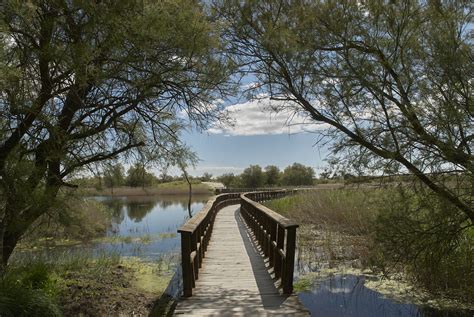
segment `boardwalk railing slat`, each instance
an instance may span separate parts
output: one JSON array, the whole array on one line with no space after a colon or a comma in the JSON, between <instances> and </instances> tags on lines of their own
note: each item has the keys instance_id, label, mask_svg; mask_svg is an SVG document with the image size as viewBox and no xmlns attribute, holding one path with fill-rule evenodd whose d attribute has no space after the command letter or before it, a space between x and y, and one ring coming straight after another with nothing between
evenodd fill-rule
<instances>
[{"instance_id":1,"label":"boardwalk railing slat","mask_svg":"<svg viewBox=\"0 0 474 317\"><path fill-rule=\"evenodd\" d=\"M275 277L281 279L281 285L284 294L291 294L293 290L293 281L294 261L296 242L296 229L298 225L287 218L282 216L269 208L259 203L266 200L284 197L284 196L294 194L296 190L277 190L279 191L261 192L252 192L241 194L241 212L243 217L257 238L260 245L265 256L269 258L269 265L274 268Z\"/></svg>"},{"instance_id":2,"label":"boardwalk railing slat","mask_svg":"<svg viewBox=\"0 0 474 317\"><path fill-rule=\"evenodd\" d=\"M296 232L297 224L261 204L261 202L282 197L297 192L294 190L271 190L267 191L223 194L212 197L202 209L182 226L178 231L181 235L181 243L183 290L183 297L191 297L205 256L212 233L215 219L219 210L227 206L240 203L242 217L255 236L265 256L269 258L269 264L274 270L275 278L281 280L280 284L284 294L291 294L293 289L293 271L295 251Z\"/></svg>"}]
</instances>

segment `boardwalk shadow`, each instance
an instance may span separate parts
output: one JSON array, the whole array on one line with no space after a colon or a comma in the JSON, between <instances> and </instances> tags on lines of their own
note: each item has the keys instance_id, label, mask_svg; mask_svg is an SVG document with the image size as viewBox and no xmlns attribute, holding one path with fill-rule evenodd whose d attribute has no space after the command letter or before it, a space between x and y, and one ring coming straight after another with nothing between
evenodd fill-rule
<instances>
[{"instance_id":1,"label":"boardwalk shadow","mask_svg":"<svg viewBox=\"0 0 474 317\"><path fill-rule=\"evenodd\" d=\"M273 279L271 275L272 269L269 269L268 264L268 258L264 258L264 256L259 245L251 231L243 220L240 213L240 207L234 212L234 216L238 224L238 227L247 253L250 259L253 273L259 290L264 308L273 308L281 306L286 301L289 296L281 294L280 290L276 287L277 281ZM280 294L280 296L264 296L271 294Z\"/></svg>"}]
</instances>

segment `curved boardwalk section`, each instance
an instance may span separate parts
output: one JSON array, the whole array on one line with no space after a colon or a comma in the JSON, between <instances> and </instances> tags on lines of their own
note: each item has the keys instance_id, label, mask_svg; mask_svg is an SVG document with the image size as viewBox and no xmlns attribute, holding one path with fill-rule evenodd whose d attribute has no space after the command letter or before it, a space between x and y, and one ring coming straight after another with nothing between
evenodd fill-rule
<instances>
[{"instance_id":1,"label":"curved boardwalk section","mask_svg":"<svg viewBox=\"0 0 474 317\"><path fill-rule=\"evenodd\" d=\"M309 316L308 312L300 303L295 295L282 295L272 277L268 264L268 259L264 258L258 244L241 217L239 205L233 205L222 208L217 214L214 223L213 232L207 248L206 255L202 262L202 267L199 271L199 277L196 281L192 297L182 298L175 311L175 315L182 316Z\"/></svg>"}]
</instances>

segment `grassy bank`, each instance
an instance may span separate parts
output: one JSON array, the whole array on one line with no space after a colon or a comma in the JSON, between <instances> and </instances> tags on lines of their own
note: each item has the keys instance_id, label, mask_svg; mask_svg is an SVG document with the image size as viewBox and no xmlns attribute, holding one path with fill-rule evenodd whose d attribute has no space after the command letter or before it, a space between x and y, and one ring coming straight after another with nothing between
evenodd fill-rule
<instances>
[{"instance_id":1,"label":"grassy bank","mask_svg":"<svg viewBox=\"0 0 474 317\"><path fill-rule=\"evenodd\" d=\"M473 308L474 292L472 288L474 284L474 234L472 226L463 217L435 198L408 191L391 188L361 188L351 189L319 190L268 202L267 206L301 224L298 231L299 263L302 273L301 282L303 286L313 277L314 273L304 276L306 272L315 271L322 272L339 268L381 276L385 283L378 286L383 293L389 281L399 283L401 289L409 289L413 291L410 296L427 300L428 296L435 298L442 298L443 305L460 306ZM394 297L401 298L394 292Z\"/></svg>"},{"instance_id":2,"label":"grassy bank","mask_svg":"<svg viewBox=\"0 0 474 317\"><path fill-rule=\"evenodd\" d=\"M104 255L97 257L76 254L72 256L65 254L52 260L44 258L31 258L12 262L0 283L0 316L85 316L121 315L128 316L164 316L171 305L169 297L163 293L172 277L174 263L169 259L163 259L152 262L145 262L135 258L121 258L115 255Z\"/></svg>"},{"instance_id":3,"label":"grassy bank","mask_svg":"<svg viewBox=\"0 0 474 317\"><path fill-rule=\"evenodd\" d=\"M139 236L102 236L87 240L88 241L74 239L62 238L45 237L34 240L29 239L22 242L17 246L17 252L26 253L33 251L39 251L85 245L100 244L106 243L109 244L131 244L142 245L166 239L175 238L178 234L174 232L163 232L165 233L153 234L146 234Z\"/></svg>"},{"instance_id":4,"label":"grassy bank","mask_svg":"<svg viewBox=\"0 0 474 317\"><path fill-rule=\"evenodd\" d=\"M148 187L132 187L124 186L113 188L80 188L80 194L87 196L142 196L165 195L187 195L189 192L188 184L183 181L174 181L172 182L163 183ZM192 195L208 194L212 194L213 190L211 187L198 181L192 181Z\"/></svg>"},{"instance_id":5,"label":"grassy bank","mask_svg":"<svg viewBox=\"0 0 474 317\"><path fill-rule=\"evenodd\" d=\"M26 251L59 247L65 247L92 242L105 237L107 230L111 227L113 214L113 211L102 203L97 201L88 199L75 195L71 195L66 198L62 197L58 200L57 205L48 213L39 218L21 240L17 247L17 251Z\"/></svg>"}]
</instances>

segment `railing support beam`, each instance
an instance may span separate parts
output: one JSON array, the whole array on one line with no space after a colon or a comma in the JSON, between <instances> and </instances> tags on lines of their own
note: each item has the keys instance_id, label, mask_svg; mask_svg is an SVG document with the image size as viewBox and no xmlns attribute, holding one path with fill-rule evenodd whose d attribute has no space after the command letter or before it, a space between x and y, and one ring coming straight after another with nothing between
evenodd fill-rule
<instances>
[{"instance_id":1,"label":"railing support beam","mask_svg":"<svg viewBox=\"0 0 474 317\"><path fill-rule=\"evenodd\" d=\"M181 231L181 249L182 267L183 289L184 297L188 297L192 296L193 278L193 270L190 259L191 257L191 232Z\"/></svg>"},{"instance_id":2,"label":"railing support beam","mask_svg":"<svg viewBox=\"0 0 474 317\"><path fill-rule=\"evenodd\" d=\"M285 259L285 269L284 267L285 272L283 276L284 279L282 283L283 289L283 294L291 294L293 291L294 262L296 243L296 230L297 226L286 227L286 234Z\"/></svg>"}]
</instances>

